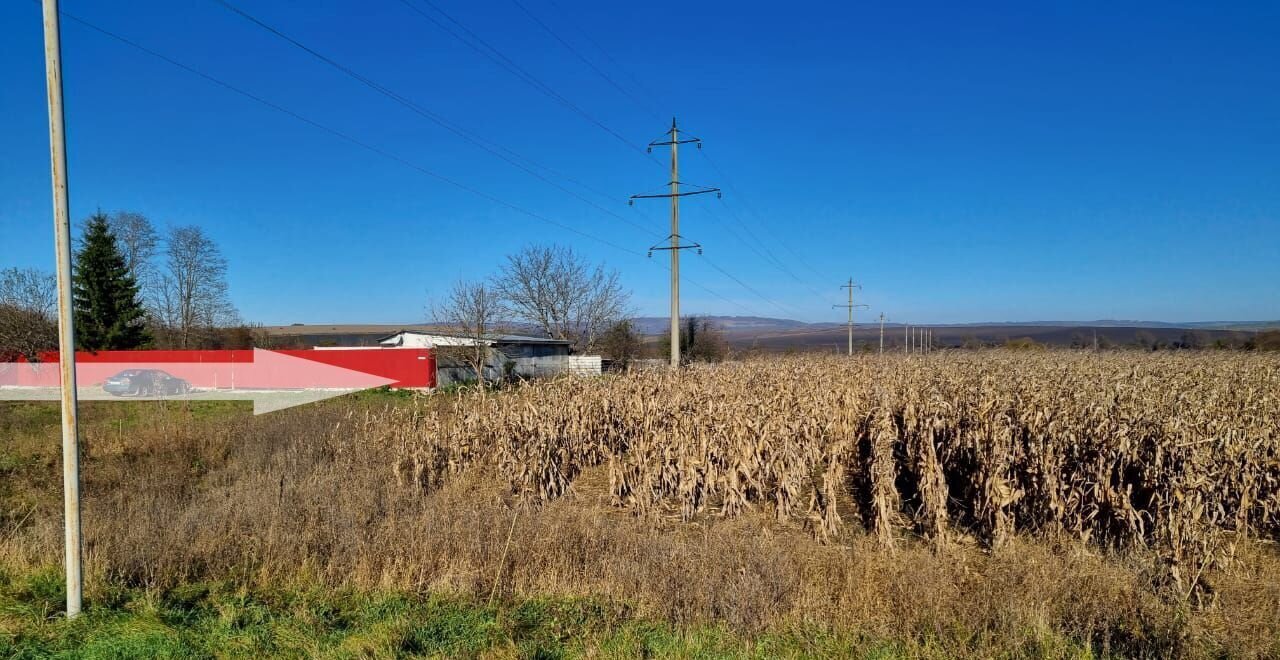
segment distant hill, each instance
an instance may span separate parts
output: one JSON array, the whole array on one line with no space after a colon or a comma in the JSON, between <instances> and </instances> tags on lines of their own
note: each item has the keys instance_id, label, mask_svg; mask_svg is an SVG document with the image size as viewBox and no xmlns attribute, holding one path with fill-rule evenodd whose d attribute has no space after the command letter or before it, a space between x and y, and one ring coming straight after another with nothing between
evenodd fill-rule
<instances>
[{"instance_id":1,"label":"distant hill","mask_svg":"<svg viewBox=\"0 0 1280 660\"><path fill-rule=\"evenodd\" d=\"M703 316L698 317L706 319L727 331L752 331L767 332L842 327L839 323L808 323L789 319L749 316ZM635 329L644 334L659 334L669 330L669 317L639 317L631 319Z\"/></svg>"},{"instance_id":2,"label":"distant hill","mask_svg":"<svg viewBox=\"0 0 1280 660\"><path fill-rule=\"evenodd\" d=\"M1270 329L1280 329L1280 321L1228 321L1176 322L1104 319L1093 321L1006 321L929 324L933 328L999 328L1022 327L1090 328L1203 329L1258 331ZM768 317L698 315L729 332L779 332L844 328L846 324L838 322L824 322L812 323L788 319ZM668 317L639 317L631 320L638 330L646 334L657 334L667 331L669 325ZM857 323L863 327L874 324L870 319L865 319ZM886 322L885 327L901 328L902 324Z\"/></svg>"},{"instance_id":3,"label":"distant hill","mask_svg":"<svg viewBox=\"0 0 1280 660\"><path fill-rule=\"evenodd\" d=\"M1207 345L1216 341L1241 342L1255 332L1280 328L1280 321L1242 322L1202 322L1180 323L1102 320L1090 322L1063 321L1001 322L966 324L936 324L928 326L938 344L958 346L966 343L999 344L1007 340L1027 337L1046 345L1067 346L1084 341L1091 344L1096 334L1101 344L1128 345L1151 339L1167 344L1182 341L1186 332L1195 331ZM730 343L736 347L766 350L845 350L847 346L847 329L842 323L809 323L789 319L749 316L703 316L722 329ZM431 329L439 326L416 323L400 324L297 324L262 328L280 346L377 346L377 340L401 329ZM655 340L669 331L667 317L640 317L631 320L638 331ZM855 344L879 348L879 326L868 319L856 325ZM902 324L885 323L885 348L900 350L905 337ZM535 328L518 327L512 330L524 334L541 335Z\"/></svg>"},{"instance_id":4,"label":"distant hill","mask_svg":"<svg viewBox=\"0 0 1280 660\"><path fill-rule=\"evenodd\" d=\"M1167 345L1182 341L1187 333L1194 331L1199 341L1210 345L1219 340L1231 343L1242 342L1255 332L1280 328L1280 321L1240 322L1190 322L1186 323L1110 320L1085 322L1065 321L999 322L963 324L933 324L928 326L938 345L958 346L975 343L990 345L1025 337L1049 346L1069 346L1082 343L1092 344L1095 335L1101 345L1133 345L1152 340ZM804 350L847 351L847 329L842 323L808 323L794 320L764 317L702 316L722 328L730 344L741 349L752 348L769 351ZM878 349L880 344L880 326L868 319L855 325L855 348ZM632 320L641 333L655 336L665 334L669 328L667 317L644 317ZM901 350L904 343L904 328L902 324L885 323L884 344L887 350Z\"/></svg>"}]
</instances>

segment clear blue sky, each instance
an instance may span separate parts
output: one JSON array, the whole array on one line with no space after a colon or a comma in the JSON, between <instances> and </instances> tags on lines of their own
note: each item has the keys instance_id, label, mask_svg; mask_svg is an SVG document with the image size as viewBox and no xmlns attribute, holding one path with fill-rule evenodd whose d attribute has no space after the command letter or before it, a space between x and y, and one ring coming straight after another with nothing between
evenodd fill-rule
<instances>
[{"instance_id":1,"label":"clear blue sky","mask_svg":"<svg viewBox=\"0 0 1280 660\"><path fill-rule=\"evenodd\" d=\"M1253 320L1280 318L1280 2L1027 3L743 3L519 1L650 110L612 87L511 2L432 1L609 129L640 145L659 136L673 115L705 142L705 154L682 152L682 180L726 188L725 199L693 198L683 205L681 233L707 247L704 259L686 252L683 273L719 296L686 282L683 311L840 320L841 281L854 275L873 311L913 322L1056 319ZM234 0L241 8L461 127L572 178L562 184L652 231L638 230L492 156L210 1L108 3L64 0L62 9L370 144L508 202L640 253L635 256L554 227L357 147L67 20L63 32L72 214L77 222L95 209L143 211L158 224L201 224L229 258L231 294L246 319L261 323L420 321L427 296L456 278L491 274L506 254L534 241L567 244L619 270L640 314L666 314L668 273L642 253L668 232L662 201L628 209L627 196L661 187L668 173L601 129L464 45L396 0L292 2ZM0 3L0 266L53 268L43 56L38 2ZM789 265L790 274L771 266L747 245L755 235ZM770 303L713 269L712 263L746 283Z\"/></svg>"}]
</instances>

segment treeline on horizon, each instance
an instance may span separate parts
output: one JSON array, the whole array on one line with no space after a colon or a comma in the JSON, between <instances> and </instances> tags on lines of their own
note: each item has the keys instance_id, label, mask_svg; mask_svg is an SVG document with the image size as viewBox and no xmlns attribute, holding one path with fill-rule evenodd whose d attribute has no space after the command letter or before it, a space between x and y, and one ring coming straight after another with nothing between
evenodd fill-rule
<instances>
[{"instance_id":1,"label":"treeline on horizon","mask_svg":"<svg viewBox=\"0 0 1280 660\"><path fill-rule=\"evenodd\" d=\"M1162 332L1139 329L1128 338L1117 338L1114 332L1087 333L1078 331L1055 341L1051 335L1042 337L995 335L980 336L975 333L947 336L933 336L929 343L932 350L986 350L1001 349L1021 351L1055 350L1140 351L1280 351L1280 329L1251 332L1239 331L1208 331L1188 328L1175 334L1167 330ZM786 337L782 336L769 343L739 339L735 341L741 353L814 352L845 352L846 342L825 340L819 343L786 343ZM861 353L876 353L879 349L879 340L855 336L853 351ZM885 336L884 352L903 352L904 343L901 335ZM920 349L923 344L911 343L914 349Z\"/></svg>"}]
</instances>

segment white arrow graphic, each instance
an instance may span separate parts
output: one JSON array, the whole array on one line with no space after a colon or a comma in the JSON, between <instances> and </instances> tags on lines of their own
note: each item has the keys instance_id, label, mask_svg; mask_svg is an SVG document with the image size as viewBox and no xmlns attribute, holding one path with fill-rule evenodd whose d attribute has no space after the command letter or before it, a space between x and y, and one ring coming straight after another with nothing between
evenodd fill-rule
<instances>
[{"instance_id":1,"label":"white arrow graphic","mask_svg":"<svg viewBox=\"0 0 1280 660\"><path fill-rule=\"evenodd\" d=\"M77 396L82 400L252 400L255 415L394 383L394 379L261 349L253 349L253 362L76 362ZM58 363L0 363L0 400L58 400L61 379Z\"/></svg>"}]
</instances>

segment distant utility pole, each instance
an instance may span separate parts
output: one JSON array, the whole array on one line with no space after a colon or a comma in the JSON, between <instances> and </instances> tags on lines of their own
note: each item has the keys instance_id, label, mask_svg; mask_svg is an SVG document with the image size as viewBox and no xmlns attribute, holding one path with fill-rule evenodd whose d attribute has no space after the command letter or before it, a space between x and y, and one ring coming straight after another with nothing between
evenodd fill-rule
<instances>
[{"instance_id":1,"label":"distant utility pole","mask_svg":"<svg viewBox=\"0 0 1280 660\"><path fill-rule=\"evenodd\" d=\"M634 199L669 198L671 206L671 232L669 238L669 246L650 246L649 257L654 250L670 250L671 290L670 313L670 365L672 369L678 368L680 363L679 330L680 321L679 310L679 251L685 249L697 249L701 254L701 247L698 243L682 244L679 232L679 197L715 192L719 197L721 193L720 188L700 188L696 190L681 192L678 171L678 145L692 143L701 149L701 140L695 137L682 139L674 117L671 127L662 139L650 142L648 146L649 153L655 147L669 146L671 154L671 179L669 183L670 192L663 194L652 194L632 195L628 203L634 204Z\"/></svg>"},{"instance_id":2,"label":"distant utility pole","mask_svg":"<svg viewBox=\"0 0 1280 660\"><path fill-rule=\"evenodd\" d=\"M852 357L853 351L853 331L854 327L853 316L853 310L856 308L868 308L867 304L859 304L855 305L853 301L853 290L856 288L860 290L862 288L860 284L856 284L851 277L846 284L839 288L848 289L848 303L843 305L832 305L833 308L847 308L848 312L848 355Z\"/></svg>"},{"instance_id":3,"label":"distant utility pole","mask_svg":"<svg viewBox=\"0 0 1280 660\"><path fill-rule=\"evenodd\" d=\"M879 347L879 354L883 355L884 349L884 328L885 316L882 311L879 315L880 326Z\"/></svg>"},{"instance_id":4,"label":"distant utility pole","mask_svg":"<svg viewBox=\"0 0 1280 660\"><path fill-rule=\"evenodd\" d=\"M909 338L910 326L904 323L904 354L909 354Z\"/></svg>"},{"instance_id":5,"label":"distant utility pole","mask_svg":"<svg viewBox=\"0 0 1280 660\"><path fill-rule=\"evenodd\" d=\"M63 98L62 71L60 57L60 26L57 0L42 0L50 138L56 259L60 373L61 377L61 413L64 502L64 554L66 585L66 611L68 619L78 616L82 608L81 535L79 485L79 455L77 417L78 408L75 373L75 353L71 287L71 254Z\"/></svg>"}]
</instances>

